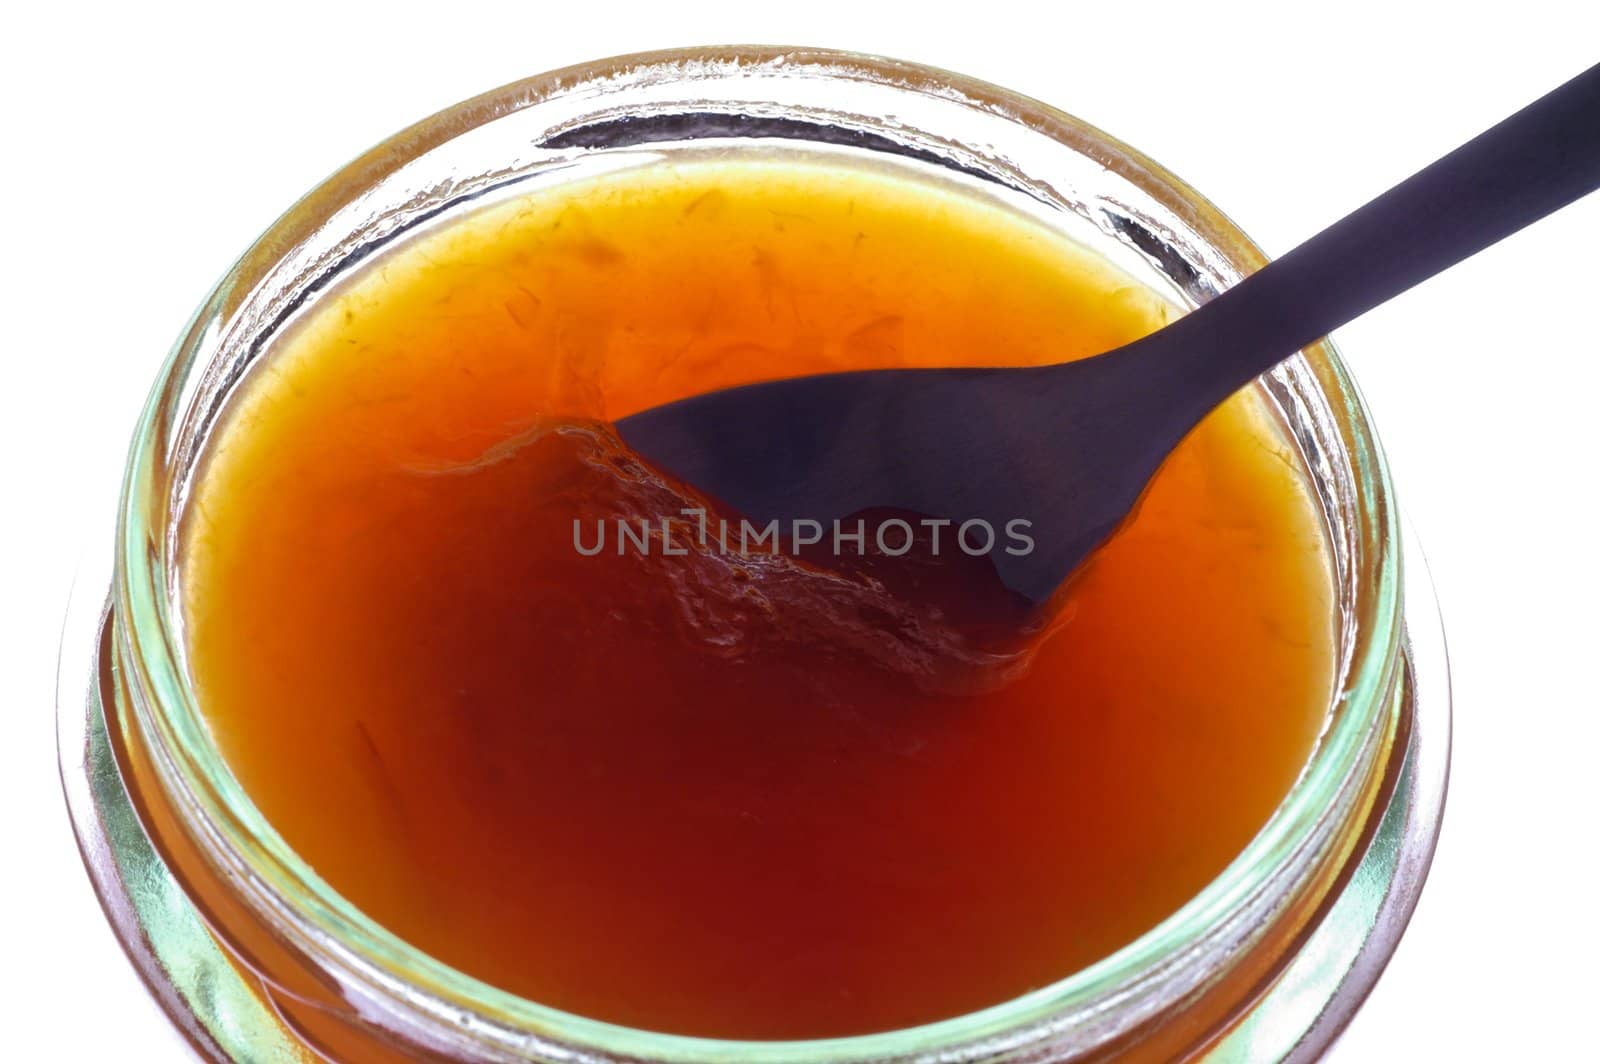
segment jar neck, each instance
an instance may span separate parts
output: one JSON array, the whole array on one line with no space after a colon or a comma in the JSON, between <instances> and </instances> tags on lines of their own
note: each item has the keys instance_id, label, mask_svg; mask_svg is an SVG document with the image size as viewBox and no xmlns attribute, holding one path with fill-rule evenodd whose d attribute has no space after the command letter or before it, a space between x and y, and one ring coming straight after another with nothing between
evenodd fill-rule
<instances>
[{"instance_id":1,"label":"jar neck","mask_svg":"<svg viewBox=\"0 0 1600 1064\"><path fill-rule=\"evenodd\" d=\"M371 152L304 200L250 251L203 308L161 380L137 439L118 542L116 744L145 824L215 932L244 967L262 978L282 1014L334 1020L359 1035L461 1060L516 1059L531 1046L556 1059L690 1060L730 1046L628 1032L552 1012L463 978L388 936L334 895L266 827L210 748L182 674L167 565L184 479L227 392L292 308L335 273L406 227L512 180L505 163L552 130L570 130L635 108L656 116L754 107L790 115L804 128L872 136L1058 203L1063 215L1114 229L1191 299L1202 298L1260 263L1260 253L1210 206L1146 158L1063 114L987 85L911 65L840 53L728 49L629 57L537 78L451 109ZM1329 493L1339 573L1351 681L1308 782L1241 861L1174 920L1090 970L1006 1006L913 1031L826 1043L761 1043L739 1048L747 1061L911 1060L938 1049L949 1060L981 1060L1004 1047L1049 1047L1056 1059L1088 1058L1116 1045L1158 1046L1157 1031L1198 1046L1265 983L1315 915L1363 829L1390 742L1398 645L1386 478L1358 400L1329 351L1280 380L1286 407L1305 410L1306 440L1335 471ZM580 163L555 150L536 165ZM334 1039L301 1018L307 1038Z\"/></svg>"}]
</instances>

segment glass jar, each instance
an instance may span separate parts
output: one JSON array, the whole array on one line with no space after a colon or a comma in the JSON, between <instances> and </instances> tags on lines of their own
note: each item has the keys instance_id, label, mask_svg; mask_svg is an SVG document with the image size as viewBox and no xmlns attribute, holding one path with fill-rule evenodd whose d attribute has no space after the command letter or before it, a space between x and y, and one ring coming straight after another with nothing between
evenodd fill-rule
<instances>
[{"instance_id":1,"label":"glass jar","mask_svg":"<svg viewBox=\"0 0 1600 1064\"><path fill-rule=\"evenodd\" d=\"M193 469L230 390L301 307L391 241L498 197L526 194L546 182L688 152L886 154L981 187L1090 247L1181 304L1194 306L1263 264L1263 254L1208 202L1140 153L1048 106L948 72L873 57L814 50L722 48L635 55L562 70L501 88L429 118L356 159L296 205L250 248L206 300L163 370L135 438L123 491L107 606L81 595L69 624L69 667L62 672L61 751L68 798L90 872L113 924L156 996L201 1054L218 1060L687 1061L781 1062L1165 1059L1308 1059L1321 1053L1366 994L1406 922L1432 853L1448 756L1448 697L1440 639L1427 585L1401 563L1403 540L1379 448L1353 384L1328 343L1314 346L1257 381L1303 456L1325 515L1339 597L1340 679L1315 756L1267 825L1221 876L1158 927L1087 969L1002 1005L912 1029L826 1041L745 1043L662 1035L588 1020L509 995L447 967L389 934L331 890L271 829L227 770L209 737L186 683L175 572L176 532Z\"/></svg>"}]
</instances>

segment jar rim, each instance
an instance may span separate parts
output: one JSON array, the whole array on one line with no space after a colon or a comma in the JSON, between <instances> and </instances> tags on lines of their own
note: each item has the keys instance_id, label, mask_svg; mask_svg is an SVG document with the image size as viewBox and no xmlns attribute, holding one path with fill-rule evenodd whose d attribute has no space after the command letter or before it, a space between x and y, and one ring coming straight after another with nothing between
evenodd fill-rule
<instances>
[{"instance_id":1,"label":"jar rim","mask_svg":"<svg viewBox=\"0 0 1600 1064\"><path fill-rule=\"evenodd\" d=\"M510 994L445 965L379 926L334 891L271 828L227 769L200 716L182 664L182 620L172 603L170 511L182 507L170 475L188 402L213 368L204 357L217 325L239 310L254 283L308 232L359 191L458 136L530 106L634 80L659 84L687 78L790 76L878 83L975 107L1042 134L1137 184L1190 226L1196 235L1239 272L1259 268L1267 259L1215 206L1145 155L1056 108L984 82L928 66L843 51L773 47L709 47L642 53L591 62L524 79L446 109L385 141L328 178L268 229L211 292L164 365L137 427L119 505L114 595L123 668L128 670L135 722L149 744L161 781L210 856L225 858L258 904L340 958L380 993L425 1009L435 1006L478 1030L589 1050L575 1059L636 1058L746 1062L889 1059L982 1042L990 1053L1004 1040L1048 1026L1068 1009L1108 1001L1171 968L1303 847L1348 783L1382 723L1400 652L1400 542L1388 471L1357 388L1331 345L1314 345L1318 374L1344 438L1358 522L1356 600L1344 619L1349 637L1333 718L1305 770L1259 833L1222 873L1168 918L1116 952L1045 987L972 1013L893 1031L827 1039L757 1042L657 1033L577 1016Z\"/></svg>"}]
</instances>

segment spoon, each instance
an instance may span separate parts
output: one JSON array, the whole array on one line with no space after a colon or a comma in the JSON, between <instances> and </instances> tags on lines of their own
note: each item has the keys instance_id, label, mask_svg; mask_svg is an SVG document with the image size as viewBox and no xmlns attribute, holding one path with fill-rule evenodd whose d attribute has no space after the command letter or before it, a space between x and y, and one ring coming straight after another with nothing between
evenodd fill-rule
<instances>
[{"instance_id":1,"label":"spoon","mask_svg":"<svg viewBox=\"0 0 1600 1064\"><path fill-rule=\"evenodd\" d=\"M987 553L1004 585L1039 604L1124 520L1169 452L1209 411L1269 368L1354 318L1600 186L1600 68L1598 64L1469 142L1180 319L1143 339L1089 359L1025 368L867 370L801 377L725 389L655 407L617 422L624 442L647 461L756 522L810 520L825 525L863 511L887 508L973 525L968 542L982 545L987 530L1026 529L1026 539L991 534Z\"/></svg>"}]
</instances>

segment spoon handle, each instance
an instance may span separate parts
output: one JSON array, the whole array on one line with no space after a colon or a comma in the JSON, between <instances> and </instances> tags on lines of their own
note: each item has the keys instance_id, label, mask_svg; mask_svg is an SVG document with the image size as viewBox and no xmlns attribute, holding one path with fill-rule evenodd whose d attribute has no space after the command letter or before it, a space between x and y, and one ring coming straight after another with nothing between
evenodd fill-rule
<instances>
[{"instance_id":1,"label":"spoon handle","mask_svg":"<svg viewBox=\"0 0 1600 1064\"><path fill-rule=\"evenodd\" d=\"M1150 370L1177 374L1173 382L1197 416L1277 362L1396 295L1600 187L1600 67L1594 66L1363 206L1150 339L1164 336Z\"/></svg>"}]
</instances>

